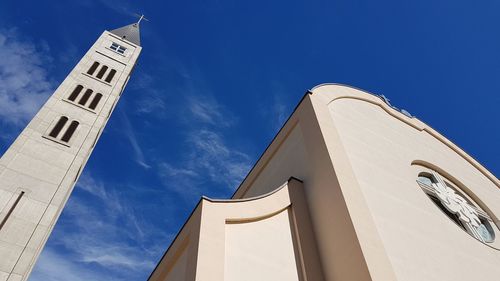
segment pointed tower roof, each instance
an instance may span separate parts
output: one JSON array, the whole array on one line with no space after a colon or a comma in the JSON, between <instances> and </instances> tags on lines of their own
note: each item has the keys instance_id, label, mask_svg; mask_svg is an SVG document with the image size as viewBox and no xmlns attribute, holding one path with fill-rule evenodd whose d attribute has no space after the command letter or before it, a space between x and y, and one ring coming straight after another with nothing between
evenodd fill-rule
<instances>
[{"instance_id":1,"label":"pointed tower roof","mask_svg":"<svg viewBox=\"0 0 500 281\"><path fill-rule=\"evenodd\" d=\"M111 31L110 32L118 36L123 39L140 46L140 35L139 22L131 24L113 30Z\"/></svg>"}]
</instances>

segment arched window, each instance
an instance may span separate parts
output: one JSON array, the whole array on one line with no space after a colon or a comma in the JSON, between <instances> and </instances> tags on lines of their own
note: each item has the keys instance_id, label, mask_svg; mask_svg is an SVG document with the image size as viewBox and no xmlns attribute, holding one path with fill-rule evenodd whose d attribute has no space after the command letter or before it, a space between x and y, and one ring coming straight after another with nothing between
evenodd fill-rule
<instances>
[{"instance_id":1,"label":"arched window","mask_svg":"<svg viewBox=\"0 0 500 281\"><path fill-rule=\"evenodd\" d=\"M95 71L99 65L99 63L98 62L94 62L87 72L87 74L92 75L93 75Z\"/></svg>"},{"instance_id":2,"label":"arched window","mask_svg":"<svg viewBox=\"0 0 500 281\"><path fill-rule=\"evenodd\" d=\"M90 109L94 110L97 106L99 102L102 97L102 94L98 93L97 93L92 101L89 106Z\"/></svg>"},{"instance_id":3,"label":"arched window","mask_svg":"<svg viewBox=\"0 0 500 281\"><path fill-rule=\"evenodd\" d=\"M100 70L96 76L97 78L101 79L103 77L106 72L108 68L107 66L103 65Z\"/></svg>"},{"instance_id":4,"label":"arched window","mask_svg":"<svg viewBox=\"0 0 500 281\"><path fill-rule=\"evenodd\" d=\"M68 100L72 101L76 101L75 100L80 93L82 91L83 87L82 85L77 85L73 91L68 98Z\"/></svg>"},{"instance_id":5,"label":"arched window","mask_svg":"<svg viewBox=\"0 0 500 281\"><path fill-rule=\"evenodd\" d=\"M52 138L57 138L57 137L64 126L67 123L68 119L67 117L63 116L58 120L58 121L49 134L49 136L54 137Z\"/></svg>"},{"instance_id":6,"label":"arched window","mask_svg":"<svg viewBox=\"0 0 500 281\"><path fill-rule=\"evenodd\" d=\"M114 69L112 69L106 78L105 81L109 83L111 82L113 78L116 73L116 70Z\"/></svg>"},{"instance_id":7,"label":"arched window","mask_svg":"<svg viewBox=\"0 0 500 281\"><path fill-rule=\"evenodd\" d=\"M87 89L80 100L79 101L78 103L81 105L85 105L88 100L90 97L93 91L91 89Z\"/></svg>"},{"instance_id":8,"label":"arched window","mask_svg":"<svg viewBox=\"0 0 500 281\"><path fill-rule=\"evenodd\" d=\"M70 125L66 131L61 139L61 140L65 142L69 142L69 141L77 128L79 124L80 123L76 121L72 121Z\"/></svg>"}]
</instances>

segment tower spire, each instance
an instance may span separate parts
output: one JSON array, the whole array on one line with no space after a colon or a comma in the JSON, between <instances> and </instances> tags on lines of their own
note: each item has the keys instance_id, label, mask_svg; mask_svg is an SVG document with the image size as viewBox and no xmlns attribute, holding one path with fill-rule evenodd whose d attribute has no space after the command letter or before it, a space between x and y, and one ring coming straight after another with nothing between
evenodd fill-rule
<instances>
[{"instance_id":1,"label":"tower spire","mask_svg":"<svg viewBox=\"0 0 500 281\"><path fill-rule=\"evenodd\" d=\"M142 20L149 21L143 14L139 15L140 14L134 14L140 19L135 23L131 24L109 31L113 34L118 36L124 40L126 40L136 45L140 46L140 30L139 25Z\"/></svg>"}]
</instances>

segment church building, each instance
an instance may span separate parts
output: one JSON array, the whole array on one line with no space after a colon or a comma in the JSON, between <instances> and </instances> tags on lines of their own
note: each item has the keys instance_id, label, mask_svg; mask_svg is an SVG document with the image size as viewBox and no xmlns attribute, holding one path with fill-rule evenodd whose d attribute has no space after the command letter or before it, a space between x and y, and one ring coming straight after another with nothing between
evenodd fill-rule
<instances>
[{"instance_id":1,"label":"church building","mask_svg":"<svg viewBox=\"0 0 500 281\"><path fill-rule=\"evenodd\" d=\"M202 198L150 276L149 281L410 281L500 281L500 181L474 159L446 138L407 112L392 106L384 96L377 96L353 87L335 84L323 84L307 92L293 113L231 198L227 200Z\"/></svg>"},{"instance_id":2,"label":"church building","mask_svg":"<svg viewBox=\"0 0 500 281\"><path fill-rule=\"evenodd\" d=\"M230 199L202 198L149 277L149 281L491 281L500 281L500 181L473 158L439 133L406 111L396 108L384 97L345 85L322 84L307 92L285 124ZM141 51L139 22L102 34L0 159L0 281L26 281L127 83Z\"/></svg>"}]
</instances>

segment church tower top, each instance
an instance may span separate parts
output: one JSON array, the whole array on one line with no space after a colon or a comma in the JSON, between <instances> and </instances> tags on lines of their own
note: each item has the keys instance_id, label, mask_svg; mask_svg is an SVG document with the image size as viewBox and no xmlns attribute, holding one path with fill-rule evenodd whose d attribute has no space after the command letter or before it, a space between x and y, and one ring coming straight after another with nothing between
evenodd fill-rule
<instances>
[{"instance_id":1,"label":"church tower top","mask_svg":"<svg viewBox=\"0 0 500 281\"><path fill-rule=\"evenodd\" d=\"M110 31L113 34L118 36L123 39L128 41L139 46L140 46L140 29L139 27L142 20L147 20L144 16L144 15L137 16L139 16L139 20L135 23L124 26Z\"/></svg>"}]
</instances>

